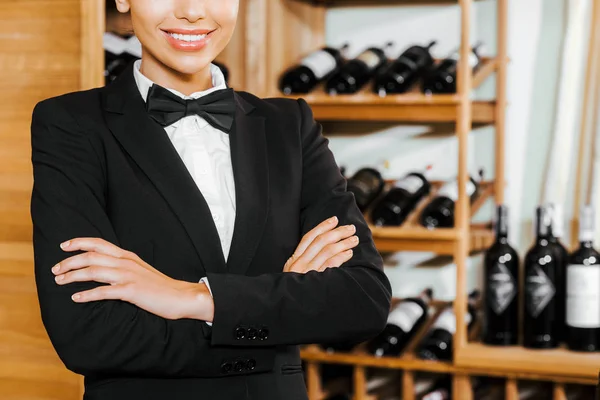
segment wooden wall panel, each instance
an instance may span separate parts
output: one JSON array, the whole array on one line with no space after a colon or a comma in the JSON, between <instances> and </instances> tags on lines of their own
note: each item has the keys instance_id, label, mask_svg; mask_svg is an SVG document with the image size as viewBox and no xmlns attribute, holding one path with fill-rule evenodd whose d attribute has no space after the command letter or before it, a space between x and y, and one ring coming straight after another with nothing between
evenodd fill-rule
<instances>
[{"instance_id":1,"label":"wooden wall panel","mask_svg":"<svg viewBox=\"0 0 600 400\"><path fill-rule=\"evenodd\" d=\"M0 0L0 86L2 93L0 100L0 400L70 400L81 399L81 378L66 369L52 347L41 321L33 273L32 229L29 208L32 183L30 136L31 113L35 104L42 99L80 89L80 0Z\"/></svg>"}]
</instances>

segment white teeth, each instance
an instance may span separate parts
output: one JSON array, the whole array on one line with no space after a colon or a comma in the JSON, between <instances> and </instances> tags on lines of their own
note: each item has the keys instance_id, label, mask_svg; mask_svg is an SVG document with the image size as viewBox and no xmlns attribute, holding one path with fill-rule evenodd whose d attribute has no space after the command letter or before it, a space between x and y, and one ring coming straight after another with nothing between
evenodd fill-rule
<instances>
[{"instance_id":1,"label":"white teeth","mask_svg":"<svg viewBox=\"0 0 600 400\"><path fill-rule=\"evenodd\" d=\"M168 33L168 34L176 39L185 41L190 42L194 41L198 41L206 37L206 34L198 35L188 35L173 33Z\"/></svg>"}]
</instances>

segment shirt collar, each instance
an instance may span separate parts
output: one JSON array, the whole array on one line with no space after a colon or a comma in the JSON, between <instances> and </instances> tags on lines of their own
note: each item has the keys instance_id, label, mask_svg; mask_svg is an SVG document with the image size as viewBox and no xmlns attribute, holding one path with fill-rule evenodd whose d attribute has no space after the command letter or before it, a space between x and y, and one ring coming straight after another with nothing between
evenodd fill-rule
<instances>
[{"instance_id":1,"label":"shirt collar","mask_svg":"<svg viewBox=\"0 0 600 400\"><path fill-rule=\"evenodd\" d=\"M174 89L166 88L166 89L184 99L195 99L220 89L226 89L227 87L224 76L220 68L215 65L211 62L210 67L213 87L203 91L194 92L189 97ZM137 86L144 101L146 101L150 87L155 83L141 73L140 70L142 59L137 59L134 63L133 73Z\"/></svg>"}]
</instances>

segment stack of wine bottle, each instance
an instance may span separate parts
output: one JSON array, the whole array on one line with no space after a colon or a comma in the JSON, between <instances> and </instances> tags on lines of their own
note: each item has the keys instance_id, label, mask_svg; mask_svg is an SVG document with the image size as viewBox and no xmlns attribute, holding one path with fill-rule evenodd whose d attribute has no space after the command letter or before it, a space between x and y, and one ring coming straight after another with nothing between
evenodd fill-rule
<instances>
[{"instance_id":1,"label":"stack of wine bottle","mask_svg":"<svg viewBox=\"0 0 600 400\"><path fill-rule=\"evenodd\" d=\"M353 192L358 208L363 212L370 210L370 220L376 226L399 226L403 224L411 213L416 209L418 204L430 194L432 186L428 178L429 166L425 171L409 173L402 178L397 180L386 190L385 180L376 168L367 167L358 170L354 175L347 179L347 190ZM444 184L429 203L424 207L419 217L419 221L422 226L429 228L450 228L454 226L454 214L455 204L458 199L458 180L453 180ZM467 183L466 192L471 202L475 200L480 192L484 172L480 171L478 178L470 177Z\"/></svg>"},{"instance_id":2,"label":"stack of wine bottle","mask_svg":"<svg viewBox=\"0 0 600 400\"><path fill-rule=\"evenodd\" d=\"M600 255L593 247L594 231L594 209L589 205L582 207L580 216L579 247L570 254L560 240L563 233L562 209L553 204L539 206L536 211L536 240L524 257L523 275L519 273L519 256L507 240L508 212L505 204L498 207L496 222L496 241L485 254L485 271L484 342L491 345L507 346L519 344L519 333L522 326L522 346L529 348L555 348L564 342L572 351L595 352L600 351ZM519 320L519 311L523 312L522 325ZM519 291L523 289L522 304Z\"/></svg>"},{"instance_id":3,"label":"stack of wine bottle","mask_svg":"<svg viewBox=\"0 0 600 400\"><path fill-rule=\"evenodd\" d=\"M429 51L437 43L433 41L426 46L414 45L404 51L394 61L387 58L386 49L394 44L390 41L382 47L369 47L352 59L348 59L344 56L349 44L345 44L340 48L325 47L306 56L297 64L287 69L280 78L279 85L281 92L287 95L311 93L319 84L323 84L326 92L331 95L340 94L354 94L371 82L373 92L383 97L389 94L400 94L408 91L419 82L421 91L426 94L443 93L456 93L456 82L459 54L458 49L437 64ZM481 43L472 47L468 61L469 66L475 71L482 65Z\"/></svg>"},{"instance_id":4,"label":"stack of wine bottle","mask_svg":"<svg viewBox=\"0 0 600 400\"><path fill-rule=\"evenodd\" d=\"M431 305L433 293L432 289L428 288L415 297L404 299L395 304L390 311L385 329L377 336L366 343L365 348L368 353L378 357L396 357L402 355L408 345L430 317ZM453 304L445 307L431 325L421 341L416 348L416 353L419 358L428 360L451 361L453 353L453 339L456 329L456 319ZM470 331L475 326L477 305L480 298L480 290L474 290L469 296L468 309L465 315L465 321ZM337 343L322 345L328 351L349 351L354 347L355 343Z\"/></svg>"}]
</instances>

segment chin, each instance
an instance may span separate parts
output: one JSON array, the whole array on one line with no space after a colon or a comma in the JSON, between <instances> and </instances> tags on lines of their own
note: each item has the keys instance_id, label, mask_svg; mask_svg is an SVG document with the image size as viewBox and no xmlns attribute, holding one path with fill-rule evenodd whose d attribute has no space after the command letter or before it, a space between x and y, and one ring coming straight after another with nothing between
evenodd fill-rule
<instances>
[{"instance_id":1,"label":"chin","mask_svg":"<svg viewBox=\"0 0 600 400\"><path fill-rule=\"evenodd\" d=\"M194 74L205 69L212 62L213 58L207 57L191 57L181 57L173 59L166 63L168 65L174 70L182 74Z\"/></svg>"}]
</instances>

